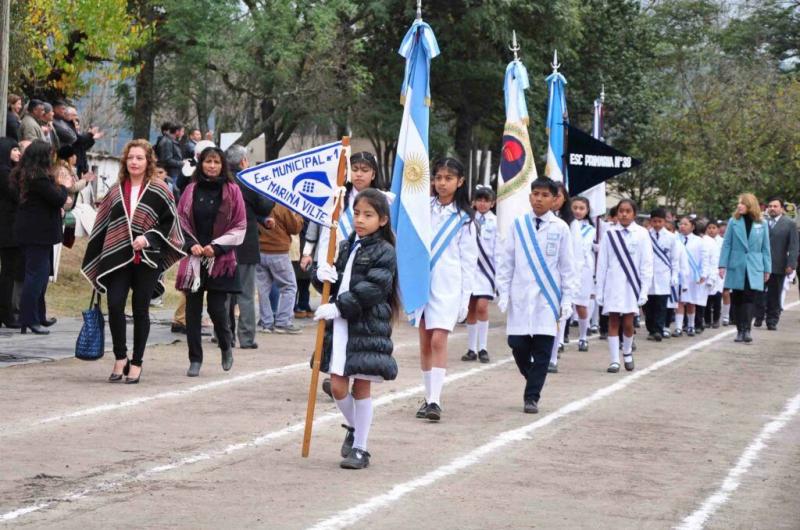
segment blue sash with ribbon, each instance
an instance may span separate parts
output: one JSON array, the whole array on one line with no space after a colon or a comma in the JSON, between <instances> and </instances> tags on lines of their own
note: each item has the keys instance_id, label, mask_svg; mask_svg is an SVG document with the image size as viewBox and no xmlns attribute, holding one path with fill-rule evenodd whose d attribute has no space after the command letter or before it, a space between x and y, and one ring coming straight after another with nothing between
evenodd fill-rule
<instances>
[{"instance_id":1,"label":"blue sash with ribbon","mask_svg":"<svg viewBox=\"0 0 800 530\"><path fill-rule=\"evenodd\" d=\"M431 245L431 249L433 253L430 263L430 270L433 270L444 252L461 228L463 223L462 221L463 217L459 211L451 215L442 225L432 241Z\"/></svg>"},{"instance_id":2,"label":"blue sash with ribbon","mask_svg":"<svg viewBox=\"0 0 800 530\"><path fill-rule=\"evenodd\" d=\"M667 256L666 252L659 244L656 238L650 232L650 237L654 251L654 253L668 268L671 273L672 269L671 262Z\"/></svg>"},{"instance_id":3,"label":"blue sash with ribbon","mask_svg":"<svg viewBox=\"0 0 800 530\"><path fill-rule=\"evenodd\" d=\"M702 278L700 269L691 253L688 248L688 239L683 242L686 248L686 253L691 270L692 268L693 278L696 283Z\"/></svg>"},{"instance_id":4,"label":"blue sash with ribbon","mask_svg":"<svg viewBox=\"0 0 800 530\"><path fill-rule=\"evenodd\" d=\"M534 252L533 256L528 247L526 239L523 232L519 218L515 220L515 229L517 233L531 270L537 283L551 310L556 321L559 319L559 308L557 304L560 304L561 297L561 293L556 283L547 266L532 225L530 215L525 215L526 226ZM543 276L545 276L550 286L550 291L546 286Z\"/></svg>"},{"instance_id":5,"label":"blue sash with ribbon","mask_svg":"<svg viewBox=\"0 0 800 530\"><path fill-rule=\"evenodd\" d=\"M339 220L339 229L344 239L349 239L349 237L352 233L354 226L354 221L353 216L352 209L348 207L343 213Z\"/></svg>"},{"instance_id":6,"label":"blue sash with ribbon","mask_svg":"<svg viewBox=\"0 0 800 530\"><path fill-rule=\"evenodd\" d=\"M594 229L591 225L587 223L587 224L583 225L581 229L581 232L582 238L586 238L587 236L591 234Z\"/></svg>"},{"instance_id":7,"label":"blue sash with ribbon","mask_svg":"<svg viewBox=\"0 0 800 530\"><path fill-rule=\"evenodd\" d=\"M494 280L496 272L493 263L483 246L481 239L481 233L477 232L477 244L479 252L478 257L478 266L481 273L486 277L494 292L496 289L495 282Z\"/></svg>"},{"instance_id":8,"label":"blue sash with ribbon","mask_svg":"<svg viewBox=\"0 0 800 530\"><path fill-rule=\"evenodd\" d=\"M609 241L614 252L627 279L629 284L632 288L637 301L640 297L641 285L641 281L629 251L625 242L623 234L621 230L609 231Z\"/></svg>"}]
</instances>

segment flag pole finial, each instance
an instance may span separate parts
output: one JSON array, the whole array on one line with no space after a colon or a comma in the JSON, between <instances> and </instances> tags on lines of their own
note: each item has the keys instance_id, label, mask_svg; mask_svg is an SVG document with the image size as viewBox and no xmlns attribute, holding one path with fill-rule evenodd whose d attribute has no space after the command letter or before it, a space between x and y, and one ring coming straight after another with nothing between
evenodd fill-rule
<instances>
[{"instance_id":1,"label":"flag pole finial","mask_svg":"<svg viewBox=\"0 0 800 530\"><path fill-rule=\"evenodd\" d=\"M421 0L417 0L416 11L416 16L417 20L421 20L422 18L422 2Z\"/></svg>"},{"instance_id":2,"label":"flag pole finial","mask_svg":"<svg viewBox=\"0 0 800 530\"><path fill-rule=\"evenodd\" d=\"M605 98L605 93L604 82L601 86L601 90L600 99L601 102L604 102Z\"/></svg>"},{"instance_id":3,"label":"flag pole finial","mask_svg":"<svg viewBox=\"0 0 800 530\"><path fill-rule=\"evenodd\" d=\"M557 50L558 49L554 50L553 62L551 64L554 73L557 73L561 65L558 61Z\"/></svg>"},{"instance_id":4,"label":"flag pole finial","mask_svg":"<svg viewBox=\"0 0 800 530\"><path fill-rule=\"evenodd\" d=\"M512 33L512 43L509 49L513 52L515 61L519 61L519 55L518 53L521 49L518 43L515 30L513 30Z\"/></svg>"}]
</instances>

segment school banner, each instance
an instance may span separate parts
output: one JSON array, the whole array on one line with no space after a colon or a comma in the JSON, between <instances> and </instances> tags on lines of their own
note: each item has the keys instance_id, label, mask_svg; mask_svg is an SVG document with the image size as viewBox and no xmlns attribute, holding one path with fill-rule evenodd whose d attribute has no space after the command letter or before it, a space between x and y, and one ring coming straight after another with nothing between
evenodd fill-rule
<instances>
[{"instance_id":1,"label":"school banner","mask_svg":"<svg viewBox=\"0 0 800 530\"><path fill-rule=\"evenodd\" d=\"M342 142L339 141L245 169L237 174L237 178L249 188L285 206L311 221L327 227L331 227L331 219L334 207L338 167L340 155L343 149Z\"/></svg>"},{"instance_id":2,"label":"school banner","mask_svg":"<svg viewBox=\"0 0 800 530\"><path fill-rule=\"evenodd\" d=\"M566 123L567 131L567 158L569 181L569 191L572 196L577 195L599 184L640 165L640 161L612 147L584 132Z\"/></svg>"}]
</instances>

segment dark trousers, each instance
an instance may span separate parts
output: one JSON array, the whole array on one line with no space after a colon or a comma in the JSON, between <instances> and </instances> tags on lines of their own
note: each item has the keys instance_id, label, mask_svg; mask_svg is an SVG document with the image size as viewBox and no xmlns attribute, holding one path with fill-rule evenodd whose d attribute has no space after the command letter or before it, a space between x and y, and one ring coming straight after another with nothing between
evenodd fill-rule
<instances>
[{"instance_id":1,"label":"dark trousers","mask_svg":"<svg viewBox=\"0 0 800 530\"><path fill-rule=\"evenodd\" d=\"M220 350L225 352L231 348L232 335L228 312L228 293L221 291L205 291L201 289L194 293L186 292L186 320L187 338L190 362L203 362L203 355L201 329L204 293L206 296L207 311L212 321Z\"/></svg>"},{"instance_id":2,"label":"dark trousers","mask_svg":"<svg viewBox=\"0 0 800 530\"><path fill-rule=\"evenodd\" d=\"M548 367L555 337L547 335L510 335L507 340L521 374L525 377L526 381L524 396L525 401L539 401L541 391L546 379Z\"/></svg>"},{"instance_id":3,"label":"dark trousers","mask_svg":"<svg viewBox=\"0 0 800 530\"><path fill-rule=\"evenodd\" d=\"M780 300L785 278L785 274L771 274L766 284L765 290L756 297L755 308L755 316L756 320L766 320L767 325L777 325L781 311Z\"/></svg>"},{"instance_id":4,"label":"dark trousers","mask_svg":"<svg viewBox=\"0 0 800 530\"><path fill-rule=\"evenodd\" d=\"M702 331L705 329L704 319L705 311L705 306L695 305L695 317L694 326L695 330Z\"/></svg>"},{"instance_id":5,"label":"dark trousers","mask_svg":"<svg viewBox=\"0 0 800 530\"><path fill-rule=\"evenodd\" d=\"M4 323L11 323L19 320L19 307L15 307L14 292L14 286L16 279L19 275L23 260L21 250L16 247L0 249L0 321Z\"/></svg>"},{"instance_id":6,"label":"dark trousers","mask_svg":"<svg viewBox=\"0 0 800 530\"><path fill-rule=\"evenodd\" d=\"M722 293L717 293L713 295L709 295L705 308L704 315L705 324L708 326L719 322L721 314Z\"/></svg>"},{"instance_id":7,"label":"dark trousers","mask_svg":"<svg viewBox=\"0 0 800 530\"><path fill-rule=\"evenodd\" d=\"M297 279L297 300L295 308L296 311L311 311L310 302L310 288L311 280L306 278L307 279Z\"/></svg>"},{"instance_id":8,"label":"dark trousers","mask_svg":"<svg viewBox=\"0 0 800 530\"><path fill-rule=\"evenodd\" d=\"M602 334L608 334L608 316L603 314L603 308L601 305L599 308L599 318L598 322L599 332Z\"/></svg>"},{"instance_id":9,"label":"dark trousers","mask_svg":"<svg viewBox=\"0 0 800 530\"><path fill-rule=\"evenodd\" d=\"M745 289L741 290L735 289L731 291L731 314L733 319L736 324L738 330L742 331L751 329L751 325L755 303L761 293L753 290L749 289L749 283L746 277L745 282Z\"/></svg>"},{"instance_id":10,"label":"dark trousers","mask_svg":"<svg viewBox=\"0 0 800 530\"><path fill-rule=\"evenodd\" d=\"M675 320L675 309L673 308L667 308L666 311L665 323L665 327L667 327L672 324Z\"/></svg>"},{"instance_id":11,"label":"dark trousers","mask_svg":"<svg viewBox=\"0 0 800 530\"><path fill-rule=\"evenodd\" d=\"M27 245L23 249L25 264L25 273L20 306L20 321L23 326L40 325L45 319L45 312L44 299L48 281L52 268L52 261L53 245Z\"/></svg>"},{"instance_id":12,"label":"dark trousers","mask_svg":"<svg viewBox=\"0 0 800 530\"><path fill-rule=\"evenodd\" d=\"M150 328L149 305L160 273L159 269L154 269L142 263L137 265L130 263L124 267L110 273L105 281L107 288L108 320L111 333L115 360L127 359L127 350L125 306L130 291L133 321L133 352L131 364L137 366L141 366Z\"/></svg>"},{"instance_id":13,"label":"dark trousers","mask_svg":"<svg viewBox=\"0 0 800 530\"><path fill-rule=\"evenodd\" d=\"M649 295L647 302L644 306L647 332L651 334L661 334L666 326L666 322L667 302L670 295Z\"/></svg>"}]
</instances>

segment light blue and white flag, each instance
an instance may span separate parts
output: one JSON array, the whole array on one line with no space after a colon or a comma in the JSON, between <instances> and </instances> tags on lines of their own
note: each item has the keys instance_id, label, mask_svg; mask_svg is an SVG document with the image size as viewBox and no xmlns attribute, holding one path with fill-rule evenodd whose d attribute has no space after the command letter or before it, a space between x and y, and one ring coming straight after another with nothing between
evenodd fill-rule
<instances>
[{"instance_id":1,"label":"light blue and white flag","mask_svg":"<svg viewBox=\"0 0 800 530\"><path fill-rule=\"evenodd\" d=\"M567 82L563 75L555 71L546 78L549 92L547 123L548 147L545 175L555 181L564 182L568 185L567 175L565 173L564 159L565 139L565 124L568 120L565 93L565 86Z\"/></svg>"},{"instance_id":2,"label":"light blue and white flag","mask_svg":"<svg viewBox=\"0 0 800 530\"><path fill-rule=\"evenodd\" d=\"M339 160L343 151L347 157L347 149L342 147L342 141L332 143L245 169L237 174L237 178L249 188L285 206L311 221L327 227L331 227L331 221L336 199Z\"/></svg>"},{"instance_id":3,"label":"light blue and white flag","mask_svg":"<svg viewBox=\"0 0 800 530\"><path fill-rule=\"evenodd\" d=\"M430 201L430 173L428 147L430 92L429 78L430 72L430 60L440 54L433 31L429 25L418 18L412 25L402 42L399 52L406 60L405 74L400 98L404 108L394 167L391 190L396 198L391 207L392 226L397 238L398 281L405 312L412 313L425 305L428 299L430 279L430 254L431 232Z\"/></svg>"}]
</instances>

